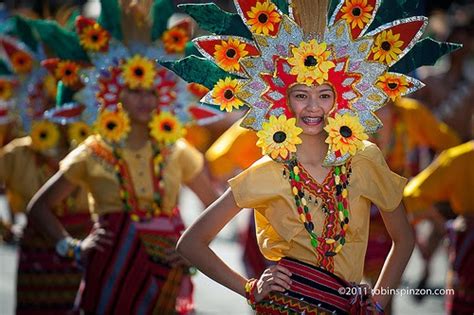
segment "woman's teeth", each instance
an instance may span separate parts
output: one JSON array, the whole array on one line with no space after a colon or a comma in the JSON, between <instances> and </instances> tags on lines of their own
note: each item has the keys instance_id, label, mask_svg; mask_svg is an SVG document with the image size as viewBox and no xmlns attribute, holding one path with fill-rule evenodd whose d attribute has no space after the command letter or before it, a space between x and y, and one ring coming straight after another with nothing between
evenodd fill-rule
<instances>
[{"instance_id":1,"label":"woman's teeth","mask_svg":"<svg viewBox=\"0 0 474 315\"><path fill-rule=\"evenodd\" d=\"M310 125L316 125L322 122L323 118L321 117L302 117L302 120L305 124Z\"/></svg>"}]
</instances>

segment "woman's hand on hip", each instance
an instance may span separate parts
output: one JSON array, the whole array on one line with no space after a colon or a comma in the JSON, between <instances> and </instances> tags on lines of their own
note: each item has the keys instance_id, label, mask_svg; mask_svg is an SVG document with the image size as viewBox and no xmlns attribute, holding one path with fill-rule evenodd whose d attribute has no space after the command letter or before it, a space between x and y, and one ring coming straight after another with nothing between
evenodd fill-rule
<instances>
[{"instance_id":1,"label":"woman's hand on hip","mask_svg":"<svg viewBox=\"0 0 474 315\"><path fill-rule=\"evenodd\" d=\"M292 283L291 276L291 272L286 268L279 265L274 265L274 266L267 268L262 274L256 285L258 285L254 293L255 297L257 303L264 299L270 292L275 291L280 292L284 292L289 289Z\"/></svg>"}]
</instances>

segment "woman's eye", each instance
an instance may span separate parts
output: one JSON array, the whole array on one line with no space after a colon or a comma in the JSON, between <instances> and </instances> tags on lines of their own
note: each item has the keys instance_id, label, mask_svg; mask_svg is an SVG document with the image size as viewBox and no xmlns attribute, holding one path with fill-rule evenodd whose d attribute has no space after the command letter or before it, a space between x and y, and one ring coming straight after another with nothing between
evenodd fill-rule
<instances>
[{"instance_id":1,"label":"woman's eye","mask_svg":"<svg viewBox=\"0 0 474 315\"><path fill-rule=\"evenodd\" d=\"M326 99L331 98L332 95L328 94L322 94L321 93L320 98Z\"/></svg>"},{"instance_id":2,"label":"woman's eye","mask_svg":"<svg viewBox=\"0 0 474 315\"><path fill-rule=\"evenodd\" d=\"M301 99L305 99L307 96L304 94L296 94L295 97Z\"/></svg>"}]
</instances>

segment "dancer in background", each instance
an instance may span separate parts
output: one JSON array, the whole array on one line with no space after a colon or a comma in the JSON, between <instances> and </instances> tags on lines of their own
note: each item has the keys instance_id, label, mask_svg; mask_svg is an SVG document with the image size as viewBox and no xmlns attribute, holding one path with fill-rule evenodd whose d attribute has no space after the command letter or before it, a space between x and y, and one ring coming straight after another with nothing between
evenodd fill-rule
<instances>
[{"instance_id":1,"label":"dancer in background","mask_svg":"<svg viewBox=\"0 0 474 315\"><path fill-rule=\"evenodd\" d=\"M60 160L74 147L87 137L90 129L80 120L84 107L72 101L71 97L74 92L60 83L56 89L55 80L39 63L44 57L43 47L36 38L25 20L15 16L12 20L16 38L4 35L0 36L0 46L5 53L6 65L11 69L16 87L12 98L16 107L13 111L21 113L23 127L28 136L13 140L0 151L0 182L5 185L11 213L25 213L27 204L40 187L58 170ZM82 272L73 261L55 256L55 243L41 235L33 222L27 222L19 238L19 260L17 277L16 306L16 314L43 314L47 313L66 314L72 309L81 278ZM92 226L89 214L87 197L84 190L77 189L62 203L51 209L57 219L61 221L67 231L75 237L85 237ZM56 108L50 108L53 103L52 98L56 94Z\"/></svg>"},{"instance_id":2,"label":"dancer in background","mask_svg":"<svg viewBox=\"0 0 474 315\"><path fill-rule=\"evenodd\" d=\"M440 202L448 202L457 216L454 220L450 221L448 233L449 239L449 270L446 282L446 288L454 290L454 294L446 295L446 310L448 314L470 314L474 312L474 278L473 274L474 258L472 251L474 247L474 218L473 214L474 204L474 197L472 193L472 188L474 184L474 167L472 162L474 158L474 140L465 143L442 152L431 165L410 181L404 191L406 207L415 214L421 211L423 216L426 210ZM436 206L431 211L437 212ZM437 217L443 218L439 213Z\"/></svg>"},{"instance_id":3,"label":"dancer in background","mask_svg":"<svg viewBox=\"0 0 474 315\"><path fill-rule=\"evenodd\" d=\"M82 70L84 87L77 98L84 103L91 114L98 109L95 125L98 134L89 138L62 161L59 172L43 186L30 205L30 218L57 242L57 250L60 255L80 258L84 263L85 272L77 300L77 308L88 314L129 314L133 313L186 314L193 310L192 289L188 263L176 254L175 245L184 227L177 204L181 185L188 185L207 206L217 197L211 188L209 179L203 169L203 155L183 140L184 124L212 115L215 111L195 110L186 91L187 83L156 63L156 59L181 54L188 39L187 25L179 24L168 29L166 25L174 10L171 1L156 1L149 7L133 1L104 1L100 3L105 6L97 22L81 17L76 22L77 37L68 42L64 40L64 31L47 22L33 22L38 34L45 34L44 41L67 42L70 50L84 55L84 63L91 62L93 66ZM97 220L94 230L83 240L72 238L51 214L49 208L64 201L77 186L88 190L93 206L91 210Z\"/></svg>"}]
</instances>

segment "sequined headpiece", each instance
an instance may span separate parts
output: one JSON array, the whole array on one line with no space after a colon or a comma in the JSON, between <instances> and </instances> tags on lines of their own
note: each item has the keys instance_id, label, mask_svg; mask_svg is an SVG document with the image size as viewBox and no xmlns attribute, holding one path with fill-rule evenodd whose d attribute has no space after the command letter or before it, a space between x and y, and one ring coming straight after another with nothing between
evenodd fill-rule
<instances>
[{"instance_id":1,"label":"sequined headpiece","mask_svg":"<svg viewBox=\"0 0 474 315\"><path fill-rule=\"evenodd\" d=\"M298 136L302 129L295 127L295 120L287 102L287 89L296 83L310 85L327 83L332 86L336 96L336 103L329 115L325 129L328 133L329 149L324 161L325 165L341 165L357 152L368 133L376 132L382 125L374 112L382 107L389 98L408 94L424 86L421 82L405 75L420 66L433 64L441 56L459 47L455 44L439 43L428 38L420 40L427 23L427 18L419 16L411 17L415 1L349 0L333 1L328 14L323 1L312 1L296 0L289 4L285 1L255 0L234 0L238 15L224 12L213 4L183 6L185 11L193 17L201 27L216 34L195 39L194 43L204 58L192 56L178 61L163 63L186 80L203 84L211 90L201 101L206 104L213 104L229 110L245 105L251 107L241 125L256 131L259 138L257 144L263 148L263 152L278 161L285 161L291 158L301 140Z\"/></svg>"}]
</instances>

